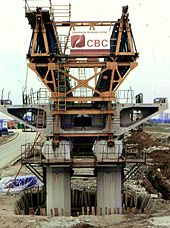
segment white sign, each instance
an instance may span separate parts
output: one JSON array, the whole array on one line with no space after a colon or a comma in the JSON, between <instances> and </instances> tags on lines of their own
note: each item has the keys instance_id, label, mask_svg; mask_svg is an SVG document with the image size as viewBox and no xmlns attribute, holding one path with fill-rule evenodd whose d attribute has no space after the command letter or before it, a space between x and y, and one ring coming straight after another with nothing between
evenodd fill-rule
<instances>
[{"instance_id":1,"label":"white sign","mask_svg":"<svg viewBox=\"0 0 170 228\"><path fill-rule=\"evenodd\" d=\"M79 54L84 53L89 54L93 52L93 54L97 53L99 54L110 53L110 40L111 32L106 30L101 30L97 29L99 30L88 30L80 31L76 30L72 31L71 36L71 45L70 43L71 49L71 54Z\"/></svg>"}]
</instances>

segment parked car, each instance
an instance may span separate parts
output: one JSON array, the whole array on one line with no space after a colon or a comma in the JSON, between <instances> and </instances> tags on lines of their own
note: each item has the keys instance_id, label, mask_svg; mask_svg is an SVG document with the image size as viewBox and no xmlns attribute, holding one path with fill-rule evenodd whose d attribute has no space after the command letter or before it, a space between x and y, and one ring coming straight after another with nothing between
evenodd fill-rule
<instances>
[{"instance_id":1,"label":"parked car","mask_svg":"<svg viewBox=\"0 0 170 228\"><path fill-rule=\"evenodd\" d=\"M0 135L9 135L8 129L7 128L4 128L0 129Z\"/></svg>"}]
</instances>

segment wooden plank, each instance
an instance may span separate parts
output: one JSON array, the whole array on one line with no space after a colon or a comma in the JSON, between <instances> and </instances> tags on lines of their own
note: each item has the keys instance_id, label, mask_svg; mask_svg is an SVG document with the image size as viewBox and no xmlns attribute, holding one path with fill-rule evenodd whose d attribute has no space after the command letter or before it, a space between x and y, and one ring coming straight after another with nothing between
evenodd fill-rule
<instances>
[{"instance_id":1,"label":"wooden plank","mask_svg":"<svg viewBox=\"0 0 170 228\"><path fill-rule=\"evenodd\" d=\"M46 208L40 208L40 215L42 216L46 216Z\"/></svg>"},{"instance_id":2,"label":"wooden plank","mask_svg":"<svg viewBox=\"0 0 170 228\"><path fill-rule=\"evenodd\" d=\"M112 208L108 208L108 214L111 215L112 214L111 209Z\"/></svg>"},{"instance_id":3,"label":"wooden plank","mask_svg":"<svg viewBox=\"0 0 170 228\"><path fill-rule=\"evenodd\" d=\"M92 210L92 215L95 216L95 207L93 205Z\"/></svg>"},{"instance_id":4,"label":"wooden plank","mask_svg":"<svg viewBox=\"0 0 170 228\"><path fill-rule=\"evenodd\" d=\"M85 190L83 190L82 193L84 201L85 208L86 206L87 208L88 203L87 202L87 195Z\"/></svg>"},{"instance_id":5,"label":"wooden plank","mask_svg":"<svg viewBox=\"0 0 170 228\"><path fill-rule=\"evenodd\" d=\"M129 208L128 206L126 210L127 214L130 214L131 212L130 206Z\"/></svg>"},{"instance_id":6,"label":"wooden plank","mask_svg":"<svg viewBox=\"0 0 170 228\"><path fill-rule=\"evenodd\" d=\"M125 214L125 209L126 208L122 207L122 214Z\"/></svg>"},{"instance_id":7,"label":"wooden plank","mask_svg":"<svg viewBox=\"0 0 170 228\"><path fill-rule=\"evenodd\" d=\"M50 209L50 213L53 217L53 209Z\"/></svg>"},{"instance_id":8,"label":"wooden plank","mask_svg":"<svg viewBox=\"0 0 170 228\"><path fill-rule=\"evenodd\" d=\"M29 208L29 215L34 215L34 208L30 207L32 208Z\"/></svg>"},{"instance_id":9,"label":"wooden plank","mask_svg":"<svg viewBox=\"0 0 170 228\"><path fill-rule=\"evenodd\" d=\"M54 216L59 216L58 208L54 208Z\"/></svg>"},{"instance_id":10,"label":"wooden plank","mask_svg":"<svg viewBox=\"0 0 170 228\"><path fill-rule=\"evenodd\" d=\"M91 208L87 207L87 215L90 215L90 209Z\"/></svg>"},{"instance_id":11,"label":"wooden plank","mask_svg":"<svg viewBox=\"0 0 170 228\"><path fill-rule=\"evenodd\" d=\"M65 209L61 208L61 216L65 215L64 214L64 210Z\"/></svg>"},{"instance_id":12,"label":"wooden plank","mask_svg":"<svg viewBox=\"0 0 170 228\"><path fill-rule=\"evenodd\" d=\"M107 207L105 207L105 215L107 215L108 214Z\"/></svg>"},{"instance_id":13,"label":"wooden plank","mask_svg":"<svg viewBox=\"0 0 170 228\"><path fill-rule=\"evenodd\" d=\"M102 208L100 208L100 215L104 214L102 212Z\"/></svg>"},{"instance_id":14,"label":"wooden plank","mask_svg":"<svg viewBox=\"0 0 170 228\"><path fill-rule=\"evenodd\" d=\"M78 207L78 191L79 190L75 189L75 206Z\"/></svg>"},{"instance_id":15,"label":"wooden plank","mask_svg":"<svg viewBox=\"0 0 170 228\"><path fill-rule=\"evenodd\" d=\"M99 216L100 216L100 208L98 207L96 207L96 215Z\"/></svg>"},{"instance_id":16,"label":"wooden plank","mask_svg":"<svg viewBox=\"0 0 170 228\"><path fill-rule=\"evenodd\" d=\"M84 217L85 214L84 207L82 207L82 214Z\"/></svg>"}]
</instances>

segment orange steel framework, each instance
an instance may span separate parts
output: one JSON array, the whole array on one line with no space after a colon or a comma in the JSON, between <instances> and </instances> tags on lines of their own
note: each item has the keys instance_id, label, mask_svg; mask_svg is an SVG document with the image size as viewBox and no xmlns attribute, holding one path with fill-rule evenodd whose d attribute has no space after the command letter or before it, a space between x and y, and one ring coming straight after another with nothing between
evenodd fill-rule
<instances>
[{"instance_id":1,"label":"orange steel framework","mask_svg":"<svg viewBox=\"0 0 170 228\"><path fill-rule=\"evenodd\" d=\"M68 21L55 21L51 19L49 11L44 10L41 8L37 8L36 11L26 10L26 15L33 30L33 32L27 59L29 60L28 67L34 71L38 77L48 89L51 94L51 98L54 103L53 114L56 119L56 124L55 133L60 134L58 127L59 115L70 115L79 114L83 115L90 114L103 114L108 115L108 127L111 126L111 116L115 113L112 104L116 98L115 93L128 75L137 65L136 60L138 57L128 17L128 7L124 6L122 12L122 17L117 21L78 21L74 22ZM113 30L110 42L112 46L110 46L110 53L104 54L99 52L97 53L85 53L82 48L82 53L67 54L68 44L70 40L71 32L77 27L87 27L94 30L102 26L112 28ZM74 68L79 69L81 68L88 69L94 69L92 75L86 75L86 79L81 79L76 75L71 74L70 70ZM103 110L94 107L89 109L81 107L81 104L89 102L94 103L98 102L105 103L105 109ZM63 48L62 49L58 31L62 27L66 27L68 31ZM87 95L75 96L74 93L77 89L81 89L82 87L91 91L91 95ZM51 32L51 36L55 42L55 51L51 50L49 38L49 29ZM81 109L77 106L76 110L70 107L71 105L76 103L80 104ZM75 80L75 85L70 86L70 80ZM111 136L111 130L110 127L107 135ZM92 85L92 79L96 82ZM100 85L108 85L105 87Z\"/></svg>"},{"instance_id":2,"label":"orange steel framework","mask_svg":"<svg viewBox=\"0 0 170 228\"><path fill-rule=\"evenodd\" d=\"M123 6L121 18L117 21L70 21L70 4L67 9L68 13L67 21L56 20L55 11L51 4L50 7L37 7L31 8L26 4L26 15L32 30L32 35L27 57L29 62L28 67L34 71L47 89L44 88L35 94L23 94L23 105L19 106L5 105L2 110L17 118L16 119L32 129L40 133L45 141L39 144L38 139L40 135L35 140L33 144L27 144L22 146L21 162L44 182L47 193L47 212L49 215L51 210L57 207L65 211L65 215L71 215L71 196L70 181L72 176L77 175L74 171L74 168L92 168L97 181L97 207L104 208L118 207L122 208L121 198L122 186L123 182L144 163L146 163L145 151L138 149L139 157L135 148L129 148L130 154L128 154L128 148L123 148L123 138L125 133L143 123L152 116L159 113L167 108L167 98L159 98L155 99L153 104L143 104L143 98L142 94L136 95L136 103L119 103L117 99L117 93L119 88L129 74L137 65L138 52L137 52L128 16L128 6ZM96 39L95 47L87 47L85 43L89 33L94 38L90 38L90 45ZM102 35L107 38L103 41L108 44L107 49L98 47ZM134 165L124 177L124 168L128 162ZM31 112L31 118L28 122L24 117L27 112ZM95 31L102 31L101 36L95 39ZM38 165L42 167L43 175L40 174L37 169ZM58 194L61 198L55 198ZM62 36L61 31L66 35ZM107 31L104 36L104 30ZM62 186L61 190L58 186ZM50 92L50 99L48 95Z\"/></svg>"},{"instance_id":3,"label":"orange steel framework","mask_svg":"<svg viewBox=\"0 0 170 228\"><path fill-rule=\"evenodd\" d=\"M129 20L127 15L123 13L121 19L116 23L119 23L119 28L117 41L116 48L115 52L105 56L98 55L94 55L90 56L82 52L81 56L74 56L74 59L72 56L65 54L66 47L62 52L57 54L53 57L50 53L46 31L46 22L41 18L41 24L38 21L38 16L41 16L41 14L41 10L36 19L36 23L33 35L31 52L28 56L28 60L31 62L28 65L37 75L48 89L50 90L52 99L57 102L64 94L56 90L56 72L61 71L66 79L67 75L78 83L77 87L73 87L66 92L66 95L70 94L77 88L84 86L90 89L99 94L99 97L97 98L92 97L87 99L84 97L79 98L75 97L70 98L66 97L66 101L85 101L89 100L93 101L110 101L115 100L115 93L124 80L127 76L137 65L136 58L137 60L138 55L134 49L134 43L133 38L131 33ZM110 83L109 90L105 92L102 92L89 85L89 82L100 74L107 70L111 70L111 78ZM69 31L67 36L67 40L64 46L67 46L70 38L70 34L71 30L77 26L89 26L89 28L99 26L110 26L114 24L114 22L99 22L51 22L52 24L56 23L56 26L69 26ZM79 80L74 76L68 73L69 68L80 68L94 68L95 72L97 70L95 68L99 68L103 67L103 69L91 76L85 80ZM120 52L120 45L123 31L125 28L127 33L129 46L129 50L126 52ZM44 52L40 53L36 51L37 35L41 25L41 30L43 36L43 40L45 48ZM129 68L125 75L122 76L119 71L119 66L128 66ZM38 69L39 68L46 68L46 73L42 76ZM83 58L87 58L87 61L75 61L75 58ZM45 57L45 61L42 63L34 61ZM97 59L106 57L110 60L108 60L101 62ZM112 91L112 85L115 81L117 84L116 88ZM118 74L119 78L117 79L114 78L115 70ZM120 57L127 57L124 62L120 60L119 61ZM48 77L51 73L53 79L49 81ZM55 60L62 58L61 63ZM95 56L96 61L93 60ZM92 61L89 60L93 57Z\"/></svg>"}]
</instances>

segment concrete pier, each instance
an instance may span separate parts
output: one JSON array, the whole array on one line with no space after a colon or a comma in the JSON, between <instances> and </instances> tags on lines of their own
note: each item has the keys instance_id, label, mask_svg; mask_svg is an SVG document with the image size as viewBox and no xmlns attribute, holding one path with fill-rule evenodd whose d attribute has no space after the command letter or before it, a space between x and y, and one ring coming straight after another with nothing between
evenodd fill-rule
<instances>
[{"instance_id":1,"label":"concrete pier","mask_svg":"<svg viewBox=\"0 0 170 228\"><path fill-rule=\"evenodd\" d=\"M97 206L98 208L102 208L102 214L106 214L106 207L107 209L107 214L110 208L113 214L115 209L116 211L116 213L121 213L122 209L122 198L121 194L122 190L121 179L121 168L119 167L102 167L97 169Z\"/></svg>"},{"instance_id":2,"label":"concrete pier","mask_svg":"<svg viewBox=\"0 0 170 228\"><path fill-rule=\"evenodd\" d=\"M55 208L57 208L58 213L59 217L60 215L69 216L71 215L71 190L70 173L70 169L64 168L58 168L54 167L50 168L48 166L47 171L47 186L46 184L47 188L47 215L51 215L51 211L55 211Z\"/></svg>"}]
</instances>

